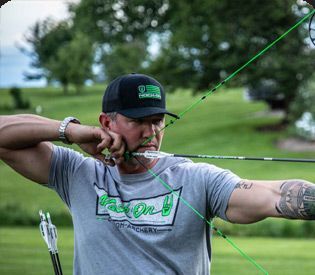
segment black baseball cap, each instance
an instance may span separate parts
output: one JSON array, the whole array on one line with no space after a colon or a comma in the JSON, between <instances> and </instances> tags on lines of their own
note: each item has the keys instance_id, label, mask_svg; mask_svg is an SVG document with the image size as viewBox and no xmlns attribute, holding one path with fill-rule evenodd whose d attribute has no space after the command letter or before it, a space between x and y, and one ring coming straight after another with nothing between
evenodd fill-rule
<instances>
[{"instance_id":1,"label":"black baseball cap","mask_svg":"<svg viewBox=\"0 0 315 275\"><path fill-rule=\"evenodd\" d=\"M165 93L162 85L152 77L142 74L131 73L133 74L123 75L113 80L106 89L103 97L102 106L103 113L116 112L130 118L140 118L158 114L167 114L176 118L180 118L178 116L166 110Z\"/></svg>"}]
</instances>

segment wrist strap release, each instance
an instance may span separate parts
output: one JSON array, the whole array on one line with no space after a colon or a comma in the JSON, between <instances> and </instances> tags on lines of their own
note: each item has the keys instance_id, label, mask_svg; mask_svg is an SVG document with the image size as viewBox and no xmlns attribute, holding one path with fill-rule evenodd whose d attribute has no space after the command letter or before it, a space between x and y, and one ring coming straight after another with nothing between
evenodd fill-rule
<instances>
[{"instance_id":1,"label":"wrist strap release","mask_svg":"<svg viewBox=\"0 0 315 275\"><path fill-rule=\"evenodd\" d=\"M79 120L77 118L73 117L66 117L61 123L59 127L59 140L66 144L73 144L67 138L65 134L65 131L70 122L71 123L81 124Z\"/></svg>"}]
</instances>

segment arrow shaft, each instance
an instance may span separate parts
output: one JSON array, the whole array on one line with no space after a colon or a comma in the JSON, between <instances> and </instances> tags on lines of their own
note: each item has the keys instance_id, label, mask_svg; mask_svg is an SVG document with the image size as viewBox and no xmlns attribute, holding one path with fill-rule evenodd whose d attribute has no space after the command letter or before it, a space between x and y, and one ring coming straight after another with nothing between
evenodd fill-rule
<instances>
[{"instance_id":1,"label":"arrow shaft","mask_svg":"<svg viewBox=\"0 0 315 275\"><path fill-rule=\"evenodd\" d=\"M315 159L310 159L290 158L281 158L261 157L255 157L235 156L231 156L207 155L203 155L183 154L174 154L174 157L178 157L195 158L214 159L231 160L242 160L261 161L269 161L288 162L296 162L311 163L315 163Z\"/></svg>"},{"instance_id":2,"label":"arrow shaft","mask_svg":"<svg viewBox=\"0 0 315 275\"><path fill-rule=\"evenodd\" d=\"M132 156L136 157L137 156L142 156L147 158L156 159L154 158L176 157L194 158L209 159L231 160L238 160L259 161L268 161L289 162L294 162L311 163L315 163L315 159L290 158L284 158L262 157L255 157L237 156L233 156L213 155L191 154L177 154L167 153L159 151L145 151L144 153L136 152L132 153Z\"/></svg>"}]
</instances>

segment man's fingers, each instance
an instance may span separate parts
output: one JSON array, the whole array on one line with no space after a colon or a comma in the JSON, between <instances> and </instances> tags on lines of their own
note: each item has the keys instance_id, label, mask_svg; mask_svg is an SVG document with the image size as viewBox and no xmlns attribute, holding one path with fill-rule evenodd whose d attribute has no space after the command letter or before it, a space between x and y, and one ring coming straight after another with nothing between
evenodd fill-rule
<instances>
[{"instance_id":1,"label":"man's fingers","mask_svg":"<svg viewBox=\"0 0 315 275\"><path fill-rule=\"evenodd\" d=\"M121 135L115 133L111 131L100 128L94 127L87 127L83 129L86 129L90 130L90 136L85 136L81 141L79 145L84 151L107 165L114 166L116 161L116 163L121 163L123 155L125 151L125 143L122 139ZM105 159L104 150L106 149L110 152L112 160Z\"/></svg>"},{"instance_id":2,"label":"man's fingers","mask_svg":"<svg viewBox=\"0 0 315 275\"><path fill-rule=\"evenodd\" d=\"M111 165L112 166L116 164L121 163L123 160L123 155L125 151L125 143L122 138L121 135L115 133L109 130L99 129L102 130L98 132L96 137L99 141L96 145L95 151L93 155L93 157L97 158L98 159L107 165ZM104 155L102 152L107 149L110 153L110 155L111 159L107 158L106 159Z\"/></svg>"},{"instance_id":3,"label":"man's fingers","mask_svg":"<svg viewBox=\"0 0 315 275\"><path fill-rule=\"evenodd\" d=\"M118 159L119 158L124 155L125 149L125 144L121 136L120 135L110 131L108 131L108 133L111 137L112 139L112 144L111 144L108 149L112 154L112 156Z\"/></svg>"},{"instance_id":4,"label":"man's fingers","mask_svg":"<svg viewBox=\"0 0 315 275\"><path fill-rule=\"evenodd\" d=\"M100 142L97 146L97 148L98 152L102 152L105 149L109 149L112 145L113 141L114 142L113 138L108 134L109 133L103 132L100 137Z\"/></svg>"}]
</instances>

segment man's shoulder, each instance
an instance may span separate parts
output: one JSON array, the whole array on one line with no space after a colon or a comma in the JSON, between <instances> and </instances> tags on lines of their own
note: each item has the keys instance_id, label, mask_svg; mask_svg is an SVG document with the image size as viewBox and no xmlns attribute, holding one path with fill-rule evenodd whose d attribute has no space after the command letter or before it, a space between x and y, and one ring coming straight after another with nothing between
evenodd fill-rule
<instances>
[{"instance_id":1,"label":"man's shoulder","mask_svg":"<svg viewBox=\"0 0 315 275\"><path fill-rule=\"evenodd\" d=\"M58 162L63 162L63 161L74 164L80 164L80 165L84 164L89 166L91 165L95 166L96 165L101 165L101 162L89 156L86 156L82 153L71 148L65 147L63 146L53 145L53 161Z\"/></svg>"},{"instance_id":2,"label":"man's shoulder","mask_svg":"<svg viewBox=\"0 0 315 275\"><path fill-rule=\"evenodd\" d=\"M175 175L188 175L212 177L216 175L231 173L229 170L224 169L212 164L203 162L194 162L189 159L183 158L177 158L176 157L177 161L170 162L166 162L164 168L165 171L169 171L171 173Z\"/></svg>"},{"instance_id":3,"label":"man's shoulder","mask_svg":"<svg viewBox=\"0 0 315 275\"><path fill-rule=\"evenodd\" d=\"M71 155L83 158L85 158L85 157L82 153L75 150L74 149L63 146L53 144L53 154L59 155L57 154L64 155Z\"/></svg>"}]
</instances>

